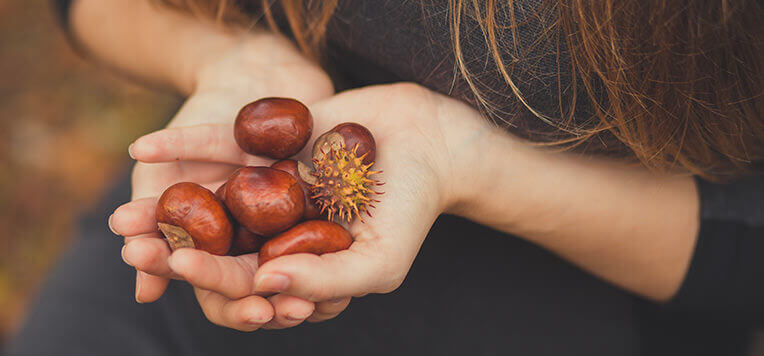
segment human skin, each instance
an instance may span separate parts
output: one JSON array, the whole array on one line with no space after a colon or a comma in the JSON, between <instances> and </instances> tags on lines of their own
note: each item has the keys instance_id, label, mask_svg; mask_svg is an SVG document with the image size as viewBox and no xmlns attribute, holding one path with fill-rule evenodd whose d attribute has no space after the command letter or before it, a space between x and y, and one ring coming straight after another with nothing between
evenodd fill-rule
<instances>
[{"instance_id":1,"label":"human skin","mask_svg":"<svg viewBox=\"0 0 764 356\"><path fill-rule=\"evenodd\" d=\"M78 0L73 3L71 15L72 32L77 42L91 59L132 79L187 96L187 100L168 127L184 127L232 121L240 107L256 98L268 96L293 97L307 103L333 94L333 86L328 76L316 65L302 56L287 39L257 28L246 31L227 28L149 4L148 0ZM202 309L211 321L249 331L262 327L277 328L297 325L308 317L312 320L323 320L334 316L346 306L350 299L316 304L290 296L277 294L266 299L258 296L246 297L233 307L214 310ZM118 215L109 219L114 232L124 236L126 244L122 252L123 258L136 268L136 301L152 302L162 295L170 278L182 278L170 270L166 262L169 252L157 232L155 221L145 225L132 220L122 220ZM212 162L176 161L150 165L138 162L133 169L132 198L136 205L155 204L156 198L167 187L180 181L194 181L214 190L237 166ZM211 291L196 288L198 300L226 300L223 296ZM266 165L272 161L249 156L247 164ZM231 132L218 132L213 129L212 134L230 136ZM133 209L120 209L128 216ZM158 260L162 260L162 266L151 265Z\"/></svg>"},{"instance_id":2,"label":"human skin","mask_svg":"<svg viewBox=\"0 0 764 356\"><path fill-rule=\"evenodd\" d=\"M75 32L88 49L103 62L142 80L171 87L191 96L168 128L138 139L129 151L138 162L133 175L134 201L119 208L110 220L113 231L130 237L122 256L139 271L138 300L151 302L161 295L169 277L183 278L195 286L199 302L210 321L241 330L297 325L278 306L318 321L334 316L347 305L348 297L393 291L402 283L430 226L440 213L454 213L539 244L588 271L616 285L656 301L666 301L676 293L689 263L698 230L698 201L693 180L686 174L659 174L611 160L544 151L495 128L467 105L412 84L384 85L355 90L330 97L332 89L324 73L300 57L287 41L260 31L229 34L207 24L145 5L127 6L128 1L79 0L74 11ZM374 133L378 145L376 168L384 170L385 194L373 217L349 226L356 240L349 250L320 256L295 255L278 258L259 269L256 255L216 257L197 250L183 249L171 254L165 243L156 238L155 223L150 216L161 190L173 183L189 179L215 189L234 168L243 165L267 165L271 161L243 154L230 136L236 111L253 98L267 96L293 96L308 104L315 119L314 136L344 121L360 122ZM120 16L104 16L120 5ZM141 61L148 54L163 60ZM266 300L258 295L282 292ZM274 50L263 50L263 44L274 45Z\"/></svg>"},{"instance_id":3,"label":"human skin","mask_svg":"<svg viewBox=\"0 0 764 356\"><path fill-rule=\"evenodd\" d=\"M322 301L371 293L389 293L400 286L435 218L442 213L455 214L521 237L546 248L595 275L629 291L660 302L670 299L676 292L686 272L696 239L698 224L698 200L693 180L686 174L661 174L620 162L570 153L550 152L516 138L487 122L475 110L456 100L432 92L415 84L404 83L369 87L345 92L315 103L310 108L316 120L314 136L340 123L353 120L369 128L377 141L377 160L374 167L383 171L385 193L370 218L350 224L349 230L355 239L349 250L318 256L302 254L279 257L258 268L242 268L236 260L218 257L194 250L179 251L173 254L169 267L194 285L219 292L233 299L259 293L280 292L314 301ZM204 137L201 129L190 127L159 131L138 139L132 148L136 159L148 162L162 162L172 159L210 161L241 164L239 150L232 138L177 141L179 137ZM205 141L214 146L216 150L190 150ZM179 144L170 146L161 144L169 139ZM220 123L222 131L233 125Z\"/></svg>"}]
</instances>

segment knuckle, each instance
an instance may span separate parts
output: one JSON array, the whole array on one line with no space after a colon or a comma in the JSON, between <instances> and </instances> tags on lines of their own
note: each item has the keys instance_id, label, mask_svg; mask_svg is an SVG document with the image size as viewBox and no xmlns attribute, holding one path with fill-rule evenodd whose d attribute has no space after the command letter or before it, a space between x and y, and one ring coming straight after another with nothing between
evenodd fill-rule
<instances>
[{"instance_id":1,"label":"knuckle","mask_svg":"<svg viewBox=\"0 0 764 356\"><path fill-rule=\"evenodd\" d=\"M332 298L331 297L331 293L329 288L327 288L323 283L316 286L310 287L306 290L305 295L306 299L310 301L320 301Z\"/></svg>"},{"instance_id":2,"label":"knuckle","mask_svg":"<svg viewBox=\"0 0 764 356\"><path fill-rule=\"evenodd\" d=\"M399 83L390 84L390 88L392 89L402 97L419 96L425 95L428 91L422 86L416 83L412 82L401 82Z\"/></svg>"},{"instance_id":3,"label":"knuckle","mask_svg":"<svg viewBox=\"0 0 764 356\"><path fill-rule=\"evenodd\" d=\"M219 156L224 151L223 147L225 141L231 133L218 125L215 125L209 129L213 133L210 135L211 143L209 150L211 156Z\"/></svg>"},{"instance_id":4,"label":"knuckle","mask_svg":"<svg viewBox=\"0 0 764 356\"><path fill-rule=\"evenodd\" d=\"M231 283L230 278L224 273L216 273L211 277L209 284L212 290L217 292L223 295L228 298L233 299L237 299L242 297L242 296L237 287L237 283Z\"/></svg>"},{"instance_id":5,"label":"knuckle","mask_svg":"<svg viewBox=\"0 0 764 356\"><path fill-rule=\"evenodd\" d=\"M161 245L159 246L155 244L148 244L148 251L144 254L146 267L149 267L153 269L160 269L166 265L166 257L163 250Z\"/></svg>"},{"instance_id":6,"label":"knuckle","mask_svg":"<svg viewBox=\"0 0 764 356\"><path fill-rule=\"evenodd\" d=\"M188 144L195 147L196 149L203 148L205 151L205 156L210 157L214 157L218 151L220 142L221 133L217 126L208 124L198 126L197 129L202 133L201 137L198 142L189 142Z\"/></svg>"},{"instance_id":7,"label":"knuckle","mask_svg":"<svg viewBox=\"0 0 764 356\"><path fill-rule=\"evenodd\" d=\"M224 326L217 316L217 313L214 312L210 306L205 303L206 302L201 301L200 304L203 313L206 319L212 323L219 326Z\"/></svg>"},{"instance_id":8,"label":"knuckle","mask_svg":"<svg viewBox=\"0 0 764 356\"><path fill-rule=\"evenodd\" d=\"M322 302L327 300L336 298L337 289L337 285L330 280L325 279L321 281L311 281L311 283L305 284L306 287L303 294L304 294L303 299L314 302Z\"/></svg>"},{"instance_id":9,"label":"knuckle","mask_svg":"<svg viewBox=\"0 0 764 356\"><path fill-rule=\"evenodd\" d=\"M188 146L187 148L186 142L187 142L185 129L179 127L176 131L177 135L170 135L172 136L176 136L176 142L173 142L172 139L166 141L171 145L168 147L178 147L180 154L175 158L179 159L182 157L187 157L190 152L192 152Z\"/></svg>"}]
</instances>

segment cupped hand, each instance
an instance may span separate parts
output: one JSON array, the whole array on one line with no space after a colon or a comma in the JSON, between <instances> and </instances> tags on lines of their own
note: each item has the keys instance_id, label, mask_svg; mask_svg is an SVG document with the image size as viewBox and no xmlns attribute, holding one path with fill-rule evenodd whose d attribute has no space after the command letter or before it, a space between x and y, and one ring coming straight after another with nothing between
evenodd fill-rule
<instances>
[{"instance_id":1,"label":"cupped hand","mask_svg":"<svg viewBox=\"0 0 764 356\"><path fill-rule=\"evenodd\" d=\"M203 309L224 309L253 296L277 293L284 298L288 296L319 303L312 319L321 320L335 315L343 310L349 297L391 292L401 285L430 227L439 214L459 204L464 195L462 182L469 178L470 171L464 162L476 161L470 152L483 133L491 129L473 110L464 104L410 83L369 87L345 92L309 106L315 119L313 139L340 122L357 122L367 127L374 134L377 144L377 160L373 169L384 171L380 177L385 183L380 201L363 222L356 220L348 227L355 240L348 250L322 255L301 254L279 257L261 266L257 265L256 255L233 257L213 256L199 250L181 249L171 255L169 269L156 272L177 274L201 290L212 291L228 299L198 298ZM232 166L263 163L244 154L233 140L231 122L217 125L170 128L147 135L135 142L133 150L136 159L144 162L199 161ZM146 203L143 213L136 213L135 223L153 225L150 203ZM309 161L308 148L297 157L305 162ZM168 257L155 254L159 260Z\"/></svg>"},{"instance_id":2,"label":"cupped hand","mask_svg":"<svg viewBox=\"0 0 764 356\"><path fill-rule=\"evenodd\" d=\"M149 157L161 153L162 147L182 147L183 142L195 142L200 146L187 148L199 154L203 148L214 150L214 141L226 139L232 134L230 130L220 130L226 124L232 124L239 109L247 103L262 97L271 96L295 97L308 104L333 93L333 86L328 76L316 65L303 57L286 39L273 35L257 35L242 40L233 47L212 57L196 72L195 89L169 124L170 128L192 127L204 131L204 135L195 137L175 136L161 143L165 146L131 145L130 156ZM116 233L125 237L126 245L121 252L124 260L136 268L136 301L148 303L159 298L164 292L170 278L181 278L172 272L166 262L170 252L157 230L153 215L156 199L167 187L177 182L188 181L196 182L214 190L239 166L269 164L268 160L241 153L240 160L237 164L211 160L181 160L188 153L178 152L178 156L160 162L138 161L133 169L132 180L132 201L117 209L109 220L109 226ZM232 320L236 320L239 330L249 330L264 325L268 327L289 326L296 323L287 316L306 318L314 308L313 303L286 296L273 296L269 302L260 297L252 296L239 301L233 306L205 311L210 319L222 325L233 325ZM220 301L222 296L209 291L197 290L197 296L208 305ZM271 322L250 323L246 320L267 320ZM326 308L319 306L318 311Z\"/></svg>"}]
</instances>

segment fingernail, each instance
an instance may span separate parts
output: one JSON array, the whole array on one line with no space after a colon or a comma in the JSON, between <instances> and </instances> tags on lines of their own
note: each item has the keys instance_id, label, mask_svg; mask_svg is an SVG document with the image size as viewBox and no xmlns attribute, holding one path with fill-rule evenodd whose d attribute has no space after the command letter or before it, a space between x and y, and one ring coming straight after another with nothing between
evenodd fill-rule
<instances>
[{"instance_id":1,"label":"fingernail","mask_svg":"<svg viewBox=\"0 0 764 356\"><path fill-rule=\"evenodd\" d=\"M251 325L259 325L267 323L272 318L261 316L254 316L247 320L247 323Z\"/></svg>"},{"instance_id":2,"label":"fingernail","mask_svg":"<svg viewBox=\"0 0 764 356\"><path fill-rule=\"evenodd\" d=\"M286 319L290 321L301 321L307 318L308 317L297 317L289 314L285 314L284 317Z\"/></svg>"},{"instance_id":3,"label":"fingernail","mask_svg":"<svg viewBox=\"0 0 764 356\"><path fill-rule=\"evenodd\" d=\"M108 219L108 221L107 223L110 230L113 234L118 235L119 235L115 230L112 225L112 222L114 214L111 214Z\"/></svg>"},{"instance_id":4,"label":"fingernail","mask_svg":"<svg viewBox=\"0 0 764 356\"><path fill-rule=\"evenodd\" d=\"M284 318L291 321L301 321L306 319L312 315L314 311L314 309L310 309L312 310L307 311L307 313L303 313L301 316L300 314L288 313L284 314Z\"/></svg>"},{"instance_id":5,"label":"fingernail","mask_svg":"<svg viewBox=\"0 0 764 356\"><path fill-rule=\"evenodd\" d=\"M262 276L256 281L255 286L255 290L259 292L280 292L286 290L290 284L290 280L287 276L279 274L267 274Z\"/></svg>"},{"instance_id":6,"label":"fingernail","mask_svg":"<svg viewBox=\"0 0 764 356\"><path fill-rule=\"evenodd\" d=\"M141 272L140 271L136 271L136 279L135 298L136 302L140 304L144 304L143 303L139 298L141 288L142 280L143 277Z\"/></svg>"},{"instance_id":7,"label":"fingernail","mask_svg":"<svg viewBox=\"0 0 764 356\"><path fill-rule=\"evenodd\" d=\"M341 303L346 299L342 298L336 298L338 299L332 299L327 301L332 304L337 304Z\"/></svg>"},{"instance_id":8,"label":"fingernail","mask_svg":"<svg viewBox=\"0 0 764 356\"><path fill-rule=\"evenodd\" d=\"M128 148L128 152L129 156L131 159L135 159L134 155L133 155L132 151L134 144L130 144Z\"/></svg>"},{"instance_id":9,"label":"fingernail","mask_svg":"<svg viewBox=\"0 0 764 356\"><path fill-rule=\"evenodd\" d=\"M133 266L135 266L126 258L125 254L126 246L128 245L123 245L122 249L121 250L121 256L124 262L128 265L132 267Z\"/></svg>"}]
</instances>

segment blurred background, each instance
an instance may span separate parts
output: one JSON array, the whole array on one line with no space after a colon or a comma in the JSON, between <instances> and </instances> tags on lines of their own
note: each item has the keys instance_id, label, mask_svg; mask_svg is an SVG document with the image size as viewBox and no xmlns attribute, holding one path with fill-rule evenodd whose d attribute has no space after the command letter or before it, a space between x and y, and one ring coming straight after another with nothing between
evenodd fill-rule
<instances>
[{"instance_id":1,"label":"blurred background","mask_svg":"<svg viewBox=\"0 0 764 356\"><path fill-rule=\"evenodd\" d=\"M160 127L180 103L179 97L134 85L78 57L67 43L47 0L0 1L0 225L4 230L0 237L0 349L23 319L26 308L49 269L76 236L76 218L94 204L115 179L127 173L130 168L127 147L131 141L143 134ZM764 355L764 333L754 343L751 355Z\"/></svg>"},{"instance_id":2,"label":"blurred background","mask_svg":"<svg viewBox=\"0 0 764 356\"><path fill-rule=\"evenodd\" d=\"M27 305L55 260L76 235L76 217L95 203L111 182L131 168L126 148L133 139L162 125L180 101L174 96L133 85L79 58L68 45L47 0L0 1L0 225L3 229L0 239L0 349L22 319Z\"/></svg>"}]
</instances>

